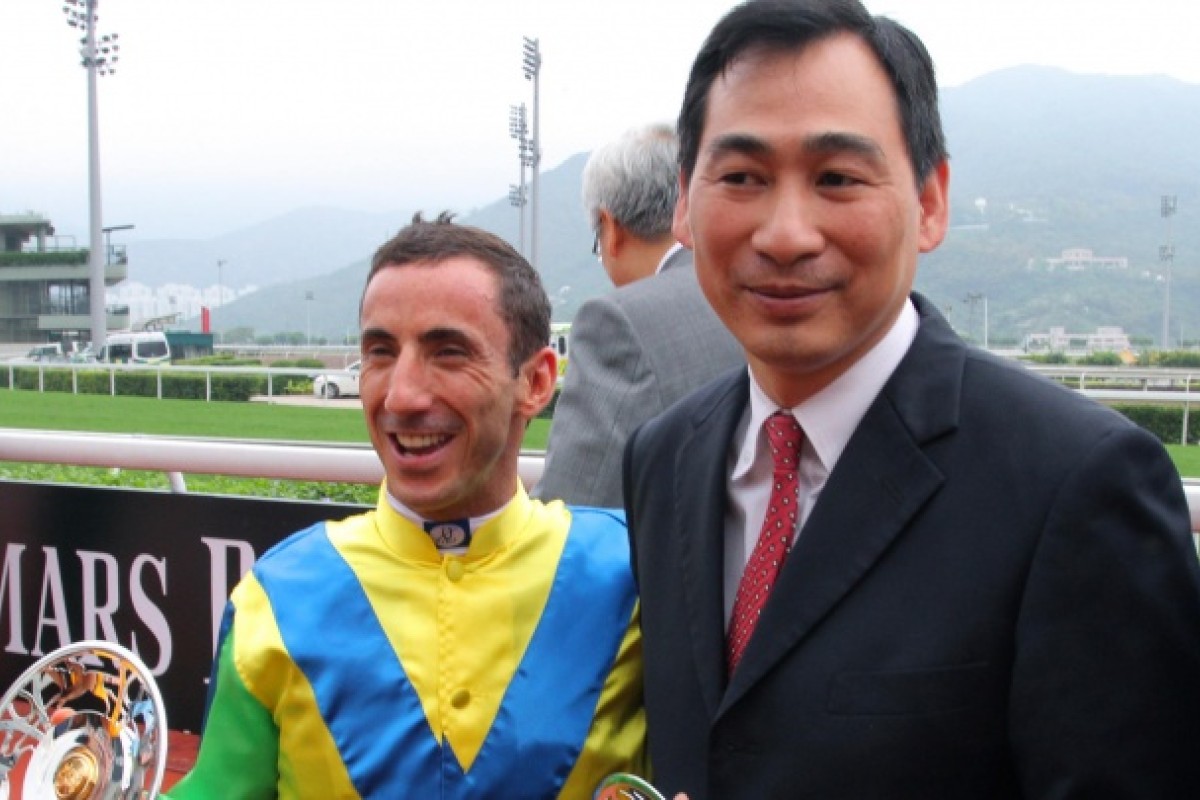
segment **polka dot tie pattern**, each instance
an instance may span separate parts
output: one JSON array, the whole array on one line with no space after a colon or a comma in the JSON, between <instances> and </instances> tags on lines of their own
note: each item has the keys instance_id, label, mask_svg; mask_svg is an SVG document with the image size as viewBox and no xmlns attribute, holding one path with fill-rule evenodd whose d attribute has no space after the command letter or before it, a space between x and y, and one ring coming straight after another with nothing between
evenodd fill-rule
<instances>
[{"instance_id":1,"label":"polka dot tie pattern","mask_svg":"<svg viewBox=\"0 0 1200 800\"><path fill-rule=\"evenodd\" d=\"M746 566L736 594L727 640L727 658L728 674L732 675L742 656L793 540L798 518L797 500L799 483L798 470L800 448L803 440L803 431L791 413L779 411L769 417L764 424L774 463L773 484L763 525L757 542Z\"/></svg>"}]
</instances>

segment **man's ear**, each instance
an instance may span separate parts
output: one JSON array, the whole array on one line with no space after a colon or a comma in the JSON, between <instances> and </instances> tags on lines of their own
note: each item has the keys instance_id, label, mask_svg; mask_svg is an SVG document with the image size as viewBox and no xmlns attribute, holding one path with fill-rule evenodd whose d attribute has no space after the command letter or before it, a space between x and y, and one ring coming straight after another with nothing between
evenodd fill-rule
<instances>
[{"instance_id":1,"label":"man's ear","mask_svg":"<svg viewBox=\"0 0 1200 800\"><path fill-rule=\"evenodd\" d=\"M939 246L945 237L948 226L948 199L949 163L944 159L935 166L926 179L919 193L919 201L922 213L919 224L918 239L919 251L923 253L929 252Z\"/></svg>"},{"instance_id":2,"label":"man's ear","mask_svg":"<svg viewBox=\"0 0 1200 800\"><path fill-rule=\"evenodd\" d=\"M613 260L620 258L622 252L627 244L629 235L626 229L606 210L601 210L600 215L600 223L605 233L600 238L601 251L609 256Z\"/></svg>"},{"instance_id":3,"label":"man's ear","mask_svg":"<svg viewBox=\"0 0 1200 800\"><path fill-rule=\"evenodd\" d=\"M694 249L692 234L688 217L688 200L687 195L688 183L681 170L679 178L678 198L675 206L672 224L672 232L675 239L688 249Z\"/></svg>"},{"instance_id":4,"label":"man's ear","mask_svg":"<svg viewBox=\"0 0 1200 800\"><path fill-rule=\"evenodd\" d=\"M548 346L540 349L535 353L520 367L517 406L520 413L527 421L535 417L550 402L553 397L558 377L556 352Z\"/></svg>"}]
</instances>

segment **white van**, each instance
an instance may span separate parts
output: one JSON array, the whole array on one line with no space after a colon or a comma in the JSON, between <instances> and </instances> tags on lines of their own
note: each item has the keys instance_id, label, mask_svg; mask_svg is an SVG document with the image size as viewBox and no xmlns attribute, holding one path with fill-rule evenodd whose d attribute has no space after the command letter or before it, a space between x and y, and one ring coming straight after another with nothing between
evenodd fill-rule
<instances>
[{"instance_id":1,"label":"white van","mask_svg":"<svg viewBox=\"0 0 1200 800\"><path fill-rule=\"evenodd\" d=\"M571 323L552 323L548 345L554 349L558 358L558 374L560 381L566 373L569 355L569 342Z\"/></svg>"},{"instance_id":2,"label":"white van","mask_svg":"<svg viewBox=\"0 0 1200 800\"><path fill-rule=\"evenodd\" d=\"M97 357L99 362L110 363L153 364L169 362L171 358L170 348L164 332L137 332L135 333L119 333L109 334Z\"/></svg>"},{"instance_id":3,"label":"white van","mask_svg":"<svg viewBox=\"0 0 1200 800\"><path fill-rule=\"evenodd\" d=\"M61 343L59 342L37 345L30 350L24 359L33 362L64 362L68 360L64 354Z\"/></svg>"}]
</instances>

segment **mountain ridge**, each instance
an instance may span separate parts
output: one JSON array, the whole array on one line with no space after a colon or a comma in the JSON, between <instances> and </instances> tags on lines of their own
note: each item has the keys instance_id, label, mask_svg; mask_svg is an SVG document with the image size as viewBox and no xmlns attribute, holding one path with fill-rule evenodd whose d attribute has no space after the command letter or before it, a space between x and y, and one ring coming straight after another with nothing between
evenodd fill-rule
<instances>
[{"instance_id":1,"label":"mountain ridge","mask_svg":"<svg viewBox=\"0 0 1200 800\"><path fill-rule=\"evenodd\" d=\"M1200 312L1196 255L1200 250L1200 153L1192 141L1200 126L1200 87L1163 76L1125 77L1081 75L1050 67L1013 67L941 91L942 112L951 159L951 231L942 246L922 258L916 286L948 314L953 325L972 338L981 338L981 312L965 299L971 294L989 297L992 342L1059 325L1085 332L1102 325L1119 325L1138 337L1157 338L1161 326L1166 263L1159 261L1159 249L1170 238L1176 254L1171 269L1171 317L1186 323ZM305 330L305 292L314 292L312 334L339 341L356 326L357 303L369 253L411 217L411 212L382 215L335 210L302 209L208 242L184 244L197 250L190 274L216 276L216 258L227 258L226 273L254 277L261 289L221 308L221 327L248 326L261 333ZM555 304L555 320L568 321L583 300L610 289L606 277L590 252L591 232L580 205L579 184L587 154L579 153L542 173L539 269ZM1077 246L1130 261L1128 271L1084 274L1039 272L1045 260ZM504 198L459 215L459 221L479 226L517 243L517 210ZM170 271L153 263L153 251L130 242L130 278L144 282L141 273ZM1159 213L1162 194L1177 198L1177 213L1168 221ZM270 269L237 271L241 257L272 263Z\"/></svg>"}]
</instances>

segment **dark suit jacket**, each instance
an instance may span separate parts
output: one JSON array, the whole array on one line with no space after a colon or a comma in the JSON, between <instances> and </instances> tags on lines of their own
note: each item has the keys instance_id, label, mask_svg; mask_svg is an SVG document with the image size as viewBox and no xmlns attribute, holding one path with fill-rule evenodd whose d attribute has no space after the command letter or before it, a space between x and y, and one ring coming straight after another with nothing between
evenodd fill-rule
<instances>
[{"instance_id":1,"label":"dark suit jacket","mask_svg":"<svg viewBox=\"0 0 1200 800\"><path fill-rule=\"evenodd\" d=\"M562 391L555 410L542 477L533 494L544 499L560 498L573 505L621 507L621 459L627 436L638 426L696 388L746 361L741 346L721 323L705 299L696 279L691 252L683 248L670 257L659 273L583 303L572 323L568 365Z\"/></svg>"},{"instance_id":2,"label":"dark suit jacket","mask_svg":"<svg viewBox=\"0 0 1200 800\"><path fill-rule=\"evenodd\" d=\"M922 319L916 341L856 429L793 548L738 670L728 684L723 664L722 543L730 437L748 401L746 374L718 379L634 433L625 454L624 478L635 571L640 586L650 747L655 781L668 797L683 789L694 800L793 798L905 798L1200 797L1200 576L1179 476L1158 440L1112 411L961 342L928 303L914 295Z\"/></svg>"}]
</instances>

